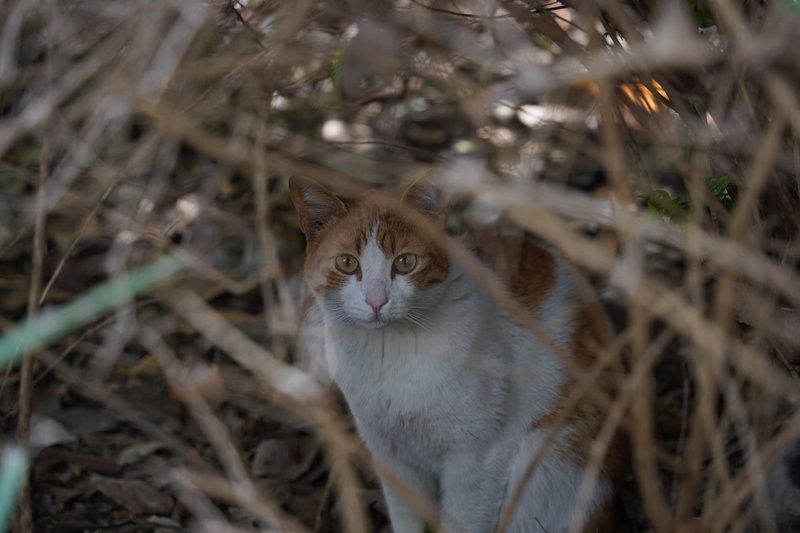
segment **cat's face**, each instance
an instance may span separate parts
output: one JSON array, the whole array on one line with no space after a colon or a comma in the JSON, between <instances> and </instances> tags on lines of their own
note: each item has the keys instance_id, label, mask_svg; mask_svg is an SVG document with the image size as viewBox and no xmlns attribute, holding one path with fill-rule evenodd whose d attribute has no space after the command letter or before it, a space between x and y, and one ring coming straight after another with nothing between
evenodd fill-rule
<instances>
[{"instance_id":1,"label":"cat's face","mask_svg":"<svg viewBox=\"0 0 800 533\"><path fill-rule=\"evenodd\" d=\"M374 329L400 323L424 327L429 313L435 309L450 268L449 258L429 230L443 224L445 213L435 190L425 187L412 188L404 194L375 191L354 199L339 198L315 183L293 179L290 183L291 195L299 214L301 228L308 240L304 274L309 286L322 304L324 312L329 319Z\"/></svg>"}]
</instances>

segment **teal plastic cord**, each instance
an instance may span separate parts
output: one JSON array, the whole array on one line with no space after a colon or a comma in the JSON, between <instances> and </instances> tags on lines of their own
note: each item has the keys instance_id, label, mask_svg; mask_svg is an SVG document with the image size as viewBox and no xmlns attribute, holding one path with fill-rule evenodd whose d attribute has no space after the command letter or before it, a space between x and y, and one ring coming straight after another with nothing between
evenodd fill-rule
<instances>
[{"instance_id":1,"label":"teal plastic cord","mask_svg":"<svg viewBox=\"0 0 800 533\"><path fill-rule=\"evenodd\" d=\"M16 503L18 499L26 478L29 464L29 459L22 449L15 446L7 446L3 451L0 457L0 533L6 533Z\"/></svg>"},{"instance_id":2,"label":"teal plastic cord","mask_svg":"<svg viewBox=\"0 0 800 533\"><path fill-rule=\"evenodd\" d=\"M43 311L15 326L0 338L0 369L22 357L41 348L112 310L121 307L139 295L175 277L184 270L185 264L174 253L162 257L153 262L134 269L126 274L100 284L71 302L54 309Z\"/></svg>"}]
</instances>

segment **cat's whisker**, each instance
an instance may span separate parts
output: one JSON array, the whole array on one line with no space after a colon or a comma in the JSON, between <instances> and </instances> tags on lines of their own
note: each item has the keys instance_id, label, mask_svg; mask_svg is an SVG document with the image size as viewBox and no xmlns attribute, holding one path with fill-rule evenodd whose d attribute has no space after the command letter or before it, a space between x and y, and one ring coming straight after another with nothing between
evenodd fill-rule
<instances>
[{"instance_id":1,"label":"cat's whisker","mask_svg":"<svg viewBox=\"0 0 800 533\"><path fill-rule=\"evenodd\" d=\"M410 322L416 325L425 331L432 332L431 324L427 321L421 316L412 313L408 313L405 318Z\"/></svg>"}]
</instances>

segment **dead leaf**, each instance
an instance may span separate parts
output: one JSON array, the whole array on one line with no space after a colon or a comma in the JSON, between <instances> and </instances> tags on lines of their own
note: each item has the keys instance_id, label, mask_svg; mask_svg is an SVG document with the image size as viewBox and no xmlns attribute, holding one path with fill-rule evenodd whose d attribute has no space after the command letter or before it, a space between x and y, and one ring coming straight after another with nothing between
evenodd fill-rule
<instances>
[{"instance_id":1,"label":"dead leaf","mask_svg":"<svg viewBox=\"0 0 800 533\"><path fill-rule=\"evenodd\" d=\"M94 475L90 481L90 486L116 502L131 512L137 514L166 514L170 512L173 506L173 500L171 496L159 492L146 482L139 480L117 479Z\"/></svg>"},{"instance_id":2,"label":"dead leaf","mask_svg":"<svg viewBox=\"0 0 800 533\"><path fill-rule=\"evenodd\" d=\"M222 377L218 365L207 365L199 363L183 369L179 372L177 383L170 380L168 382L171 394L180 401L186 401L183 397L182 386L187 385L194 387L204 400L213 407L220 405L225 396L225 389Z\"/></svg>"},{"instance_id":3,"label":"dead leaf","mask_svg":"<svg viewBox=\"0 0 800 533\"><path fill-rule=\"evenodd\" d=\"M78 437L81 437L115 428L120 421L110 415L103 409L77 407L53 413L53 417L57 420L69 431Z\"/></svg>"},{"instance_id":4,"label":"dead leaf","mask_svg":"<svg viewBox=\"0 0 800 533\"><path fill-rule=\"evenodd\" d=\"M61 424L55 420L49 417L34 413L31 417L31 424L29 440L29 446L35 453L42 449L58 444L77 441L76 436L69 431Z\"/></svg>"},{"instance_id":5,"label":"dead leaf","mask_svg":"<svg viewBox=\"0 0 800 533\"><path fill-rule=\"evenodd\" d=\"M137 463L146 457L165 446L160 441L148 441L131 445L120 452L118 461L121 466L125 466Z\"/></svg>"},{"instance_id":6,"label":"dead leaf","mask_svg":"<svg viewBox=\"0 0 800 533\"><path fill-rule=\"evenodd\" d=\"M293 480L298 478L310 468L319 450L319 443L311 437L297 436L264 440L256 447L251 468L253 475L260 477L279 477L286 480Z\"/></svg>"}]
</instances>

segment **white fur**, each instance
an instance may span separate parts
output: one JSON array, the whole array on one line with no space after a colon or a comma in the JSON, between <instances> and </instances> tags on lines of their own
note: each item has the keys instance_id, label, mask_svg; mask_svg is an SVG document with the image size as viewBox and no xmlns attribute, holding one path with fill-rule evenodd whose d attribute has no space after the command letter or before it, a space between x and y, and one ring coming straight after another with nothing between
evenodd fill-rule
<instances>
[{"instance_id":1,"label":"white fur","mask_svg":"<svg viewBox=\"0 0 800 533\"><path fill-rule=\"evenodd\" d=\"M324 315L326 355L331 374L347 399L360 432L373 455L438 506L449 531L492 532L527 467L547 436L547 430L529 432L532 422L547 414L567 375L562 362L502 308L461 266L452 261L447 280L424 291L416 288L404 275L391 278L392 257L386 257L375 241L374 227L361 256L362 280L353 275L342 289L316 296ZM514 515L511 532L544 531L554 533L566 530L575 516L574 501L583 471L556 453L550 453L536 470ZM554 338L568 346L574 328L569 319L577 290L559 259L556 264L556 280L538 313L538 319ZM387 482L383 484L395 533L423 533L424 523ZM377 280L385 285L389 299L377 318L365 299L366 287ZM602 503L609 490L598 484L593 500L593 508Z\"/></svg>"}]
</instances>

